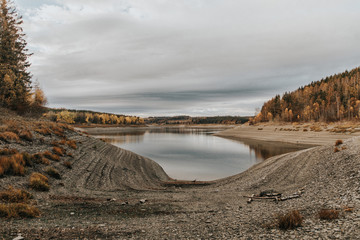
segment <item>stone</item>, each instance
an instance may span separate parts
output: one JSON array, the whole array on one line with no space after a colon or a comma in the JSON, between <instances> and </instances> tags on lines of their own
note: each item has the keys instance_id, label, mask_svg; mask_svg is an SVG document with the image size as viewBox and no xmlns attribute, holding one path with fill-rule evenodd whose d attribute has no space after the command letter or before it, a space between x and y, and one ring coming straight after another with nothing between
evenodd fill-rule
<instances>
[{"instance_id":1,"label":"stone","mask_svg":"<svg viewBox=\"0 0 360 240\"><path fill-rule=\"evenodd\" d=\"M147 201L147 199L141 199L140 202L142 204L146 203Z\"/></svg>"},{"instance_id":2,"label":"stone","mask_svg":"<svg viewBox=\"0 0 360 240\"><path fill-rule=\"evenodd\" d=\"M20 235L22 234L18 234L18 236L12 240L23 240L25 238Z\"/></svg>"}]
</instances>

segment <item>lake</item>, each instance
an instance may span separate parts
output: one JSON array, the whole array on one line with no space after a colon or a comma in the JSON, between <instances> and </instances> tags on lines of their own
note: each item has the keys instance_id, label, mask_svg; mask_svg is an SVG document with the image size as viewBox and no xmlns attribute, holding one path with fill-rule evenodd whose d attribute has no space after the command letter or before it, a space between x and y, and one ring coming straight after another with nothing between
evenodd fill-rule
<instances>
[{"instance_id":1,"label":"lake","mask_svg":"<svg viewBox=\"0 0 360 240\"><path fill-rule=\"evenodd\" d=\"M138 154L149 158L155 161L162 166L165 171L171 178L183 180L213 180L222 178L237 174L246 170L255 164L260 162L269 157L305 148L304 146L290 145L275 143L267 143L254 141L248 142L241 142L211 135L225 129L223 128L175 127L149 127L147 128L128 128L96 129L97 134L92 136L104 139L105 141L121 148L129 150Z\"/></svg>"}]
</instances>

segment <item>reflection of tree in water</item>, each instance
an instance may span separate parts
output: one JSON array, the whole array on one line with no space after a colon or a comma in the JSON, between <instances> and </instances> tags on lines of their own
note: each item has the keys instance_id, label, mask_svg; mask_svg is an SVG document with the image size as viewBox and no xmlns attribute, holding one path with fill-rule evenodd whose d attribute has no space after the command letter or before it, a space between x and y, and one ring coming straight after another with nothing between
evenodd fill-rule
<instances>
[{"instance_id":1,"label":"reflection of tree in water","mask_svg":"<svg viewBox=\"0 0 360 240\"><path fill-rule=\"evenodd\" d=\"M270 142L265 142L247 141L243 141L243 143L249 146L250 151L250 155L252 155L252 151L255 155L256 160L261 161L274 156L283 154L291 152L297 151L308 148L309 146L282 143Z\"/></svg>"},{"instance_id":2,"label":"reflection of tree in water","mask_svg":"<svg viewBox=\"0 0 360 240\"><path fill-rule=\"evenodd\" d=\"M115 144L122 143L120 144L127 143L137 143L143 141L146 131L134 131L132 132L118 132L100 135L97 135L96 137L104 140L104 141L108 143Z\"/></svg>"}]
</instances>

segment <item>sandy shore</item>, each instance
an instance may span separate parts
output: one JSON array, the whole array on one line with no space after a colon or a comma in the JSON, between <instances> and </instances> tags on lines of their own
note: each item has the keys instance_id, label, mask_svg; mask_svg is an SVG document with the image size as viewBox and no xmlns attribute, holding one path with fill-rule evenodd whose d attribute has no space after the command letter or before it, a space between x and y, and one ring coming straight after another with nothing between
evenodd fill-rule
<instances>
[{"instance_id":1,"label":"sandy shore","mask_svg":"<svg viewBox=\"0 0 360 240\"><path fill-rule=\"evenodd\" d=\"M235 128L226 130L214 135L232 139L245 141L250 139L271 142L278 142L295 144L310 145L316 146L330 144L334 143L338 139L346 140L356 136L360 136L357 125L346 123L342 124L322 124L324 125L316 124L278 125L270 124L261 124L254 126L250 126L246 124L239 126Z\"/></svg>"}]
</instances>

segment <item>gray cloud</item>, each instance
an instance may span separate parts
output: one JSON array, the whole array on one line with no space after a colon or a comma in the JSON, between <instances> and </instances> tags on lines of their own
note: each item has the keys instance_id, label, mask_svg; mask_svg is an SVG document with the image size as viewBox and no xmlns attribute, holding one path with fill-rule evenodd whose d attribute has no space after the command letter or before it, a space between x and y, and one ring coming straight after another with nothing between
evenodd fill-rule
<instances>
[{"instance_id":1,"label":"gray cloud","mask_svg":"<svg viewBox=\"0 0 360 240\"><path fill-rule=\"evenodd\" d=\"M278 93L291 90L328 75L358 66L360 54L358 47L360 32L358 27L360 3L354 0L337 1L333 0L305 1L269 0L182 0L178 1L142 0L106 0L102 1L88 0L47 0L29 1L17 0L18 6L25 18L24 28L28 38L29 47L34 53L31 70L48 95L50 106L80 108L129 114L156 115L181 114L202 115L250 115L267 99Z\"/></svg>"}]
</instances>

